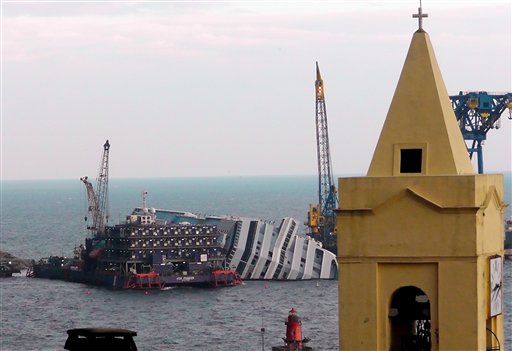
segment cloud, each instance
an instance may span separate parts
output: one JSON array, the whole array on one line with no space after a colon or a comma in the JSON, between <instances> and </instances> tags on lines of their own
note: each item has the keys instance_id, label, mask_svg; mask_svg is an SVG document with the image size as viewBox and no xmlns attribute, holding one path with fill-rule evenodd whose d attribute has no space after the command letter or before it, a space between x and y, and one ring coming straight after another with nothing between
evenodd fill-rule
<instances>
[{"instance_id":1,"label":"cloud","mask_svg":"<svg viewBox=\"0 0 512 351\"><path fill-rule=\"evenodd\" d=\"M11 13L7 8L3 23L3 60L7 62L14 61L29 61L86 54L97 55L112 53L120 55L142 54L187 59L204 57L212 52L234 49L248 49L256 52L264 48L282 46L296 47L306 40L335 45L339 44L348 38L348 32L363 20L347 15L340 17L343 12L338 4L322 3L317 7L307 4L296 6L285 4L270 5L264 2L260 7L253 4L229 6L218 6L204 5L195 7L168 3L162 12L153 10L160 7L158 3L154 8L149 3L139 7L129 4L94 4L90 6L79 4L55 4L51 7L30 7L22 14ZM345 30L340 32L339 22L344 23ZM60 7L65 7L67 11L62 11ZM286 14L283 7L289 9ZM313 11L305 12L305 8Z\"/></svg>"},{"instance_id":2,"label":"cloud","mask_svg":"<svg viewBox=\"0 0 512 351\"><path fill-rule=\"evenodd\" d=\"M314 173L316 169L313 86L315 61L319 61L325 83L331 147L335 172L362 173L366 170L398 78L412 34L418 26L412 15L418 9L408 1L383 2L355 1L265 2L240 2L108 3L39 3L5 4L2 22L3 71L2 112L3 175L7 178L75 177L96 164L94 145L101 145L108 137L117 150L116 176L132 176ZM429 0L425 25L431 37L449 93L472 89L502 90L502 86L510 87L510 33L502 30L510 24L510 5L465 4ZM494 161L490 150L485 159L488 165L503 163L502 149ZM490 136L488 146L499 139L500 130ZM86 152L93 162L89 167L80 156ZM65 157L66 169L59 167ZM357 159L350 150L358 150Z\"/></svg>"}]
</instances>

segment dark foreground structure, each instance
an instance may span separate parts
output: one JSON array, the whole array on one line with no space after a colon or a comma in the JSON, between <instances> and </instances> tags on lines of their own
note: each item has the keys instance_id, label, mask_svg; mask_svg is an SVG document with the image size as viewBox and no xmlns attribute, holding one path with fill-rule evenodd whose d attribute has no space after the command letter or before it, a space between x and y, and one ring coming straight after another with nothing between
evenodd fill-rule
<instances>
[{"instance_id":1,"label":"dark foreground structure","mask_svg":"<svg viewBox=\"0 0 512 351\"><path fill-rule=\"evenodd\" d=\"M120 351L137 351L137 346L132 338L138 334L134 331L125 329L103 328L80 328L76 329L71 329L67 331L68 337L65 343L64 349L72 351L84 351L88 350L101 351L109 351L113 350Z\"/></svg>"}]
</instances>

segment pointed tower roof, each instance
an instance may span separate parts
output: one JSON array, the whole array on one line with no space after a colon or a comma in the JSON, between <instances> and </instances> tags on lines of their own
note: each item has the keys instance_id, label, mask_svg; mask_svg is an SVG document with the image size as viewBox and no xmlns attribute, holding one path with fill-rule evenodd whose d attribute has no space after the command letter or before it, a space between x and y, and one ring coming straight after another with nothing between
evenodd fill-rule
<instances>
[{"instance_id":1,"label":"pointed tower roof","mask_svg":"<svg viewBox=\"0 0 512 351\"><path fill-rule=\"evenodd\" d=\"M377 145L368 172L367 176L385 176L418 174L429 175L474 174L464 140L458 127L448 94L442 78L428 34L421 28L414 33L404 65Z\"/></svg>"}]
</instances>

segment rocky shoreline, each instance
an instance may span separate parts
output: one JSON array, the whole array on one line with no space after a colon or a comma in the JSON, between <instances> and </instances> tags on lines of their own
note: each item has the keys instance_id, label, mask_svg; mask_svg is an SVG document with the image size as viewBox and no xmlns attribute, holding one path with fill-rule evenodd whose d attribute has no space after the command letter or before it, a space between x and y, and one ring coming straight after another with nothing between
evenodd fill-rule
<instances>
[{"instance_id":1,"label":"rocky shoreline","mask_svg":"<svg viewBox=\"0 0 512 351\"><path fill-rule=\"evenodd\" d=\"M31 264L33 260L29 259L24 259L16 257L13 255L9 253L4 251L0 251L0 263L4 264L9 264L10 261L10 266L13 271L19 271L25 269L27 269Z\"/></svg>"}]
</instances>

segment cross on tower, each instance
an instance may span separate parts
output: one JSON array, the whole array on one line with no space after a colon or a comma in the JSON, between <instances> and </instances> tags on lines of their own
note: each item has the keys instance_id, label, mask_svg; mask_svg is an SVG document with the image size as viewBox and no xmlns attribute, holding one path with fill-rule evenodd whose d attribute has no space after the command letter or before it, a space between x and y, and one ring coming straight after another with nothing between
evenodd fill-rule
<instances>
[{"instance_id":1,"label":"cross on tower","mask_svg":"<svg viewBox=\"0 0 512 351\"><path fill-rule=\"evenodd\" d=\"M428 14L423 14L422 11L421 0L420 1L420 7L418 9L418 13L411 16L414 18L418 18L419 25L419 29L422 30L422 19L428 17Z\"/></svg>"}]
</instances>

